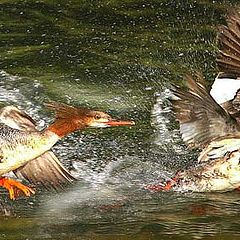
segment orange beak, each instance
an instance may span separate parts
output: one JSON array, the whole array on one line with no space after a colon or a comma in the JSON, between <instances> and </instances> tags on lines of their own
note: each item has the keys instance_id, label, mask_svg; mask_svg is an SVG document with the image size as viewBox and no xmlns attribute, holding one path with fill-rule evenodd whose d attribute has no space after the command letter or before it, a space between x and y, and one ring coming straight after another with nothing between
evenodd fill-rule
<instances>
[{"instance_id":1,"label":"orange beak","mask_svg":"<svg viewBox=\"0 0 240 240\"><path fill-rule=\"evenodd\" d=\"M115 120L113 119L107 122L105 122L106 125L111 126L130 126L135 125L135 122L133 121L127 121Z\"/></svg>"}]
</instances>

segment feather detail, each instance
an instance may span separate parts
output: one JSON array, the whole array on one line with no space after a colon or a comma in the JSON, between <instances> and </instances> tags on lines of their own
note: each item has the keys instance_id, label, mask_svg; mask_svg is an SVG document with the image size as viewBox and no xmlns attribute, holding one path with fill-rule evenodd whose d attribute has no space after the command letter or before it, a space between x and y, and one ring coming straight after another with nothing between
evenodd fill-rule
<instances>
[{"instance_id":1,"label":"feather detail","mask_svg":"<svg viewBox=\"0 0 240 240\"><path fill-rule=\"evenodd\" d=\"M171 100L176 117L180 124L180 131L182 135L183 140L191 147L199 147L203 148L210 142L215 139L225 136L231 135L235 136L239 130L240 132L240 127L235 119L229 114L219 105L215 101L210 95L203 84L203 80L199 81L194 81L191 76L187 76L186 78L189 88L185 90L176 86L172 91L175 96L178 100Z\"/></svg>"},{"instance_id":2,"label":"feather detail","mask_svg":"<svg viewBox=\"0 0 240 240\"><path fill-rule=\"evenodd\" d=\"M222 26L219 28L218 41L220 49L218 56L216 61L220 71L228 74L232 74L236 75L240 77L240 15L236 12L232 12L229 16L227 20L227 26Z\"/></svg>"}]
</instances>

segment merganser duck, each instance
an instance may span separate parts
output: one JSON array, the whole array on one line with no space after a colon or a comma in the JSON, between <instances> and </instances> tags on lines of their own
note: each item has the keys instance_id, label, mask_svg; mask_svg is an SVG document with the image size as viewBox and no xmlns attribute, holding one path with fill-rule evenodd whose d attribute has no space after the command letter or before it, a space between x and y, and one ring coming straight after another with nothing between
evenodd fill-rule
<instances>
[{"instance_id":1,"label":"merganser duck","mask_svg":"<svg viewBox=\"0 0 240 240\"><path fill-rule=\"evenodd\" d=\"M82 108L73 107L65 104L55 103L51 103L46 106L50 108L56 112L56 118L53 123L43 130L41 131L36 131L34 120L21 111L13 107L3 108L0 112L0 171L0 185L9 191L10 199L15 199L17 195L21 192L27 196L34 194L34 190L10 178L4 177L4 174L14 171L17 175L20 174L29 181L35 183L39 182L46 186L50 186L57 187L65 182L71 182L74 178L62 165L52 152L49 151L56 142L65 136L75 131L81 130L88 127L130 126L136 124L132 121L124 121L116 120L106 113Z\"/></svg>"},{"instance_id":2,"label":"merganser duck","mask_svg":"<svg viewBox=\"0 0 240 240\"><path fill-rule=\"evenodd\" d=\"M53 188L57 189L61 187L67 183L74 181L75 179L66 168L65 168L52 151L47 151L37 158L32 160L18 169L14 170L14 172L17 177L26 179L27 181L36 185L42 185L47 188ZM0 109L0 123L3 123L12 128L28 132L37 131L36 126L36 122L28 115L23 111L14 106L7 106Z\"/></svg>"},{"instance_id":3,"label":"merganser duck","mask_svg":"<svg viewBox=\"0 0 240 240\"><path fill-rule=\"evenodd\" d=\"M167 190L202 192L210 192L214 191L221 192L231 191L240 187L240 89L240 18L239 14L235 12L228 19L228 26L221 27L218 37L220 48L219 54L217 58L217 62L220 72L215 81L209 94L204 83L205 82L200 75L194 80L191 76L187 76L187 89L176 87L172 91L176 98L171 100L177 121L180 123L180 131L183 141L191 148L203 149L198 158L198 165L178 172L172 179L163 184L157 185L151 185L146 188L157 191L162 190L169 191Z\"/></svg>"}]
</instances>

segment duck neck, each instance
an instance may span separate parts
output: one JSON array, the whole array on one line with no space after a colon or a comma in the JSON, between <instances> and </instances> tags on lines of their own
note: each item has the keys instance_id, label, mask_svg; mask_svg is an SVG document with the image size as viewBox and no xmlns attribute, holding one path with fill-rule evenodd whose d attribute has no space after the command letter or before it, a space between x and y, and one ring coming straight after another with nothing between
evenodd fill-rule
<instances>
[{"instance_id":1,"label":"duck neck","mask_svg":"<svg viewBox=\"0 0 240 240\"><path fill-rule=\"evenodd\" d=\"M74 121L63 119L59 119L61 120L57 120L54 122L48 127L44 130L44 133L48 135L57 135L59 139L60 139L73 132L78 130L86 128L86 126L84 123L80 124L78 123L77 125Z\"/></svg>"}]
</instances>

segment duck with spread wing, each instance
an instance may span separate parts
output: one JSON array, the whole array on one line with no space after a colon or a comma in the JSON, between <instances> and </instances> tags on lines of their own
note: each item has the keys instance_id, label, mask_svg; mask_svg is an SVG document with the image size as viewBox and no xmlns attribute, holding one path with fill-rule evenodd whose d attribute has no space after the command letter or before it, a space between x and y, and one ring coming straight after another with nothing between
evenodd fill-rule
<instances>
[{"instance_id":1,"label":"duck with spread wing","mask_svg":"<svg viewBox=\"0 0 240 240\"><path fill-rule=\"evenodd\" d=\"M33 189L13 179L7 177L4 175L12 171L18 176L20 175L31 183L40 184L46 187L58 188L67 183L72 182L74 178L64 167L50 149L56 142L70 133L90 127L99 127L122 126L134 125L134 121L124 121L116 120L106 113L83 108L79 108L59 103L52 103L47 106L56 112L56 119L47 127L41 131L37 130L34 120L24 112L13 106L10 106L0 109L0 185L8 190L11 199L14 199L21 193L29 196L34 193Z\"/></svg>"},{"instance_id":2,"label":"duck with spread wing","mask_svg":"<svg viewBox=\"0 0 240 240\"><path fill-rule=\"evenodd\" d=\"M191 148L197 148L202 150L198 158L198 163L196 166L180 171L169 181L165 184L148 186L147 189L158 190L169 190L203 192L213 192L211 191L224 192L240 188L240 89L240 16L236 11L229 16L226 26L222 26L219 31L218 38L220 48L217 62L220 72L213 85L210 94L204 83L204 79L198 74L195 79L191 76L186 76L186 88L180 87L174 87L172 91L175 97L171 100L176 119L179 123L183 141Z\"/></svg>"}]
</instances>

